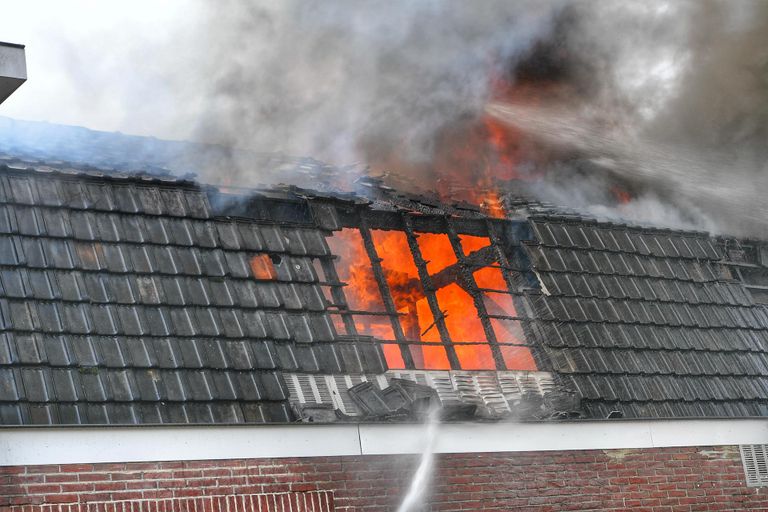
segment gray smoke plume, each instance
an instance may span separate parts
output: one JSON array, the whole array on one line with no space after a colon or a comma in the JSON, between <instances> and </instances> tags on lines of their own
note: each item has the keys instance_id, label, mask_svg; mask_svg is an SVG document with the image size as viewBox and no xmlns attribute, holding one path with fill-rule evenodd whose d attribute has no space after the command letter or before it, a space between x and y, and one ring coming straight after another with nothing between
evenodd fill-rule
<instances>
[{"instance_id":1,"label":"gray smoke plume","mask_svg":"<svg viewBox=\"0 0 768 512\"><path fill-rule=\"evenodd\" d=\"M200 179L243 186L285 179L275 168L276 154L313 157L335 164L371 165L373 172L387 171L433 189L444 175L465 174L464 190L497 175L499 158L463 150L490 138L483 130L489 103L506 102L517 108L512 159L529 176L544 176L533 190L573 205L643 220L765 236L765 215L759 202L768 185L768 3L757 0L482 0L392 0L384 3L365 0L197 0L182 14L180 6L155 10L139 31L116 24L80 37L58 18L67 15L67 8L40 17L48 20L38 32L50 35L29 45L30 81L11 99L20 103L25 94L51 99L37 102L41 113L60 107L66 123L80 115L110 129L221 144L210 150ZM593 139L567 140L553 131L544 137L535 123L561 111ZM49 57L50 89L33 89L46 82L35 49L46 42L59 49ZM630 202L616 206L615 183L632 194ZM601 162L602 172L584 171L583 161ZM153 143L135 154L156 153ZM47 130L43 142L52 145ZM185 162L201 160L190 154Z\"/></svg>"},{"instance_id":2,"label":"gray smoke plume","mask_svg":"<svg viewBox=\"0 0 768 512\"><path fill-rule=\"evenodd\" d=\"M337 0L330 2L287 0L278 2L211 1L207 41L210 93L197 136L208 141L263 151L276 151L297 155L308 155L335 163L366 162L397 149L405 162L429 161L433 156L436 133L465 114L479 115L487 99L493 69L505 67L525 53L538 40L549 36L554 18L564 2L488 0L483 2L394 0L387 2Z\"/></svg>"},{"instance_id":3,"label":"gray smoke plume","mask_svg":"<svg viewBox=\"0 0 768 512\"><path fill-rule=\"evenodd\" d=\"M583 100L572 97L544 108L513 107L516 124L549 139L549 143L576 146L586 155L608 159L608 167L625 179L651 186L652 192L638 195L631 203L620 208L622 216L644 220L660 221L660 212L668 211L667 220L684 226L698 218L697 227L763 237L767 236L768 202L764 199L768 186L768 3L756 1L698 1L585 3L575 5L580 13L564 37L573 61L586 60L595 72L589 80L589 97Z\"/></svg>"},{"instance_id":4,"label":"gray smoke plume","mask_svg":"<svg viewBox=\"0 0 768 512\"><path fill-rule=\"evenodd\" d=\"M580 158L610 158L611 165L622 170L620 179L645 186L631 201L612 213L639 220L751 234L765 233L760 212L748 210L756 195L739 195L753 183L764 187L768 131L768 4L758 1L681 0L673 2L654 0L560 2L508 1L463 2L397 0L385 3L361 1L308 2L289 0L281 2L208 2L207 51L200 53L208 86L197 137L210 142L268 152L309 155L335 163L386 161L395 152L402 166L388 171L419 173L436 157L444 129L468 119L479 119L492 95L492 77L501 77L512 85L528 82L528 92L542 90L534 105L567 107L603 130L602 148L577 143ZM595 197L596 180L563 179L564 173L554 174L538 190L574 198ZM541 137L521 121L515 125L558 155L544 163L561 169L569 163L557 150L574 142ZM688 185L707 183L712 196L724 181L732 184L729 194L703 202L695 200L698 189ZM668 175L685 176L672 184L688 199L670 200ZM237 162L231 167L242 172L235 181L245 181L257 171ZM610 213L611 203L588 205ZM586 189L573 195L573 185Z\"/></svg>"}]
</instances>

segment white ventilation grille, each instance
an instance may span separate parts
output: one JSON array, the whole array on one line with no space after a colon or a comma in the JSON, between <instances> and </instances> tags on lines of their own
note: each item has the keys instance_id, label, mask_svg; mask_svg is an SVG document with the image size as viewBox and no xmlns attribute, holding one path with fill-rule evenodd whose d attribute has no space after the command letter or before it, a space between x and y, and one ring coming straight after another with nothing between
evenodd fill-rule
<instances>
[{"instance_id":1,"label":"white ventilation grille","mask_svg":"<svg viewBox=\"0 0 768 512\"><path fill-rule=\"evenodd\" d=\"M402 370L379 375L330 375L284 374L290 394L290 400L301 405L330 405L347 415L359 415L361 412L346 390L362 382L375 382L381 390L388 387L390 378L406 379L435 389L442 404L473 404L484 406L499 415L512 410L515 402L528 392L543 395L554 387L552 376L549 372L525 372L521 371L489 372L436 371Z\"/></svg>"},{"instance_id":2,"label":"white ventilation grille","mask_svg":"<svg viewBox=\"0 0 768 512\"><path fill-rule=\"evenodd\" d=\"M748 487L757 487L768 486L768 445L756 444L758 445L740 445L741 456Z\"/></svg>"},{"instance_id":3,"label":"white ventilation grille","mask_svg":"<svg viewBox=\"0 0 768 512\"><path fill-rule=\"evenodd\" d=\"M430 371L389 371L388 376L411 380L431 387L436 390L442 403L466 403L486 406L497 414L511 411L514 407L511 402L518 400L526 393L534 393L542 395L551 390L554 386L552 375L547 372L525 372L521 371L493 372Z\"/></svg>"}]
</instances>

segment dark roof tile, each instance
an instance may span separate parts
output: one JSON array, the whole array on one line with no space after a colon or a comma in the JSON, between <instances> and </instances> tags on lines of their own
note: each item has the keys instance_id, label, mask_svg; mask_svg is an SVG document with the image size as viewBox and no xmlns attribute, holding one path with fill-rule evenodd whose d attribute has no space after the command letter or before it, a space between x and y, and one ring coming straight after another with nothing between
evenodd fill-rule
<instances>
[{"instance_id":1,"label":"dark roof tile","mask_svg":"<svg viewBox=\"0 0 768 512\"><path fill-rule=\"evenodd\" d=\"M241 400L252 401L258 401L263 399L261 387L261 381L254 372L236 372L232 374L232 384L236 394Z\"/></svg>"},{"instance_id":2,"label":"dark roof tile","mask_svg":"<svg viewBox=\"0 0 768 512\"><path fill-rule=\"evenodd\" d=\"M224 309L219 311L219 313L224 334L228 338L240 338L246 336L243 327L244 320L242 314L239 310L228 310Z\"/></svg>"},{"instance_id":3,"label":"dark roof tile","mask_svg":"<svg viewBox=\"0 0 768 512\"><path fill-rule=\"evenodd\" d=\"M261 235L259 228L252 224L244 223L236 223L235 225L239 233L242 246L242 248L251 251L260 251L264 249L266 245Z\"/></svg>"},{"instance_id":4,"label":"dark roof tile","mask_svg":"<svg viewBox=\"0 0 768 512\"><path fill-rule=\"evenodd\" d=\"M231 222L216 222L215 226L218 236L220 246L226 249L237 250L241 248L239 232L236 228L235 224Z\"/></svg>"},{"instance_id":5,"label":"dark roof tile","mask_svg":"<svg viewBox=\"0 0 768 512\"><path fill-rule=\"evenodd\" d=\"M278 367L276 360L277 357L276 352L276 344L271 341L251 341L249 343L253 356L258 368L267 369L274 369Z\"/></svg>"},{"instance_id":6,"label":"dark roof tile","mask_svg":"<svg viewBox=\"0 0 768 512\"><path fill-rule=\"evenodd\" d=\"M142 213L146 213L152 215L159 215L163 213L163 205L157 187L150 187L138 186L134 188L138 202L139 208Z\"/></svg>"},{"instance_id":7,"label":"dark roof tile","mask_svg":"<svg viewBox=\"0 0 768 512\"><path fill-rule=\"evenodd\" d=\"M259 226L259 232L267 250L275 252L286 252L286 245L287 239L280 228L275 226L263 225L265 226Z\"/></svg>"},{"instance_id":8,"label":"dark roof tile","mask_svg":"<svg viewBox=\"0 0 768 512\"><path fill-rule=\"evenodd\" d=\"M121 351L127 356L130 361L132 366L142 368L155 366L158 359L155 354L154 347L150 340L145 340L141 338L125 337L120 337L118 341L121 347Z\"/></svg>"},{"instance_id":9,"label":"dark roof tile","mask_svg":"<svg viewBox=\"0 0 768 512\"><path fill-rule=\"evenodd\" d=\"M63 204L61 198L58 181L46 179L35 180L35 187L37 191L37 197L39 198L40 204L51 206L59 206Z\"/></svg>"},{"instance_id":10,"label":"dark roof tile","mask_svg":"<svg viewBox=\"0 0 768 512\"><path fill-rule=\"evenodd\" d=\"M184 196L186 205L186 209L189 216L195 218L206 219L210 217L210 208L206 195L198 191L184 191Z\"/></svg>"},{"instance_id":11,"label":"dark roof tile","mask_svg":"<svg viewBox=\"0 0 768 512\"><path fill-rule=\"evenodd\" d=\"M19 371L21 376L21 380L24 390L23 395L26 400L36 402L45 402L50 401L53 397L50 392L50 385L47 381L44 369L30 368L21 368Z\"/></svg>"},{"instance_id":12,"label":"dark roof tile","mask_svg":"<svg viewBox=\"0 0 768 512\"><path fill-rule=\"evenodd\" d=\"M169 219L163 219L166 229L166 231L169 235L171 244L185 246L193 246L195 243L191 230L189 221L180 219Z\"/></svg>"},{"instance_id":13,"label":"dark roof tile","mask_svg":"<svg viewBox=\"0 0 768 512\"><path fill-rule=\"evenodd\" d=\"M53 369L51 372L51 378L54 395L59 402L75 402L84 399L84 395L81 390L80 378L79 371L72 369Z\"/></svg>"},{"instance_id":14,"label":"dark roof tile","mask_svg":"<svg viewBox=\"0 0 768 512\"><path fill-rule=\"evenodd\" d=\"M279 362L277 366L286 371L295 371L299 370L299 365L294 353L294 345L287 343L275 343L275 353Z\"/></svg>"},{"instance_id":15,"label":"dark roof tile","mask_svg":"<svg viewBox=\"0 0 768 512\"><path fill-rule=\"evenodd\" d=\"M224 257L226 265L226 272L227 274L237 278L246 278L250 277L250 272L249 262L244 253L224 252Z\"/></svg>"},{"instance_id":16,"label":"dark roof tile","mask_svg":"<svg viewBox=\"0 0 768 512\"><path fill-rule=\"evenodd\" d=\"M19 261L13 239L10 237L0 236L0 264L5 265L17 265Z\"/></svg>"},{"instance_id":17,"label":"dark roof tile","mask_svg":"<svg viewBox=\"0 0 768 512\"><path fill-rule=\"evenodd\" d=\"M184 199L184 191L175 189L165 188L161 188L159 191L159 200L165 214L177 217L183 217L187 215L187 211Z\"/></svg>"},{"instance_id":18,"label":"dark roof tile","mask_svg":"<svg viewBox=\"0 0 768 512\"><path fill-rule=\"evenodd\" d=\"M162 385L162 388L158 388L161 393L161 400L182 401L187 400L187 396L184 391L184 385L181 378L183 372L177 371L163 371L158 373L160 377Z\"/></svg>"},{"instance_id":19,"label":"dark roof tile","mask_svg":"<svg viewBox=\"0 0 768 512\"><path fill-rule=\"evenodd\" d=\"M10 197L12 201L23 204L35 204L35 195L32 188L32 184L30 179L25 177L7 176L8 192L10 192Z\"/></svg>"},{"instance_id":20,"label":"dark roof tile","mask_svg":"<svg viewBox=\"0 0 768 512\"><path fill-rule=\"evenodd\" d=\"M9 368L0 368L0 401L5 402L10 402L18 400L23 396L23 392L19 390L17 386L19 381L15 375L19 371Z\"/></svg>"},{"instance_id":21,"label":"dark roof tile","mask_svg":"<svg viewBox=\"0 0 768 512\"><path fill-rule=\"evenodd\" d=\"M259 387L263 392L263 397L267 400L285 400L288 396L288 389L282 377L278 373L272 372L263 372L258 374Z\"/></svg>"},{"instance_id":22,"label":"dark roof tile","mask_svg":"<svg viewBox=\"0 0 768 512\"><path fill-rule=\"evenodd\" d=\"M113 191L113 187L108 185L95 183L84 183L86 192L91 204L94 209L105 211L113 211L116 207ZM39 180L38 182L40 183L48 180Z\"/></svg>"},{"instance_id":23,"label":"dark roof tile","mask_svg":"<svg viewBox=\"0 0 768 512\"><path fill-rule=\"evenodd\" d=\"M223 262L222 252L218 250L207 250L199 252L202 260L202 269L204 274L211 276L224 276L225 274Z\"/></svg>"},{"instance_id":24,"label":"dark roof tile","mask_svg":"<svg viewBox=\"0 0 768 512\"><path fill-rule=\"evenodd\" d=\"M288 335L284 323L279 315L271 314L266 315L262 312L250 311L242 311L242 326L247 336L255 338L265 338L267 334L266 328L269 327L270 335L277 339L287 339Z\"/></svg>"}]
</instances>

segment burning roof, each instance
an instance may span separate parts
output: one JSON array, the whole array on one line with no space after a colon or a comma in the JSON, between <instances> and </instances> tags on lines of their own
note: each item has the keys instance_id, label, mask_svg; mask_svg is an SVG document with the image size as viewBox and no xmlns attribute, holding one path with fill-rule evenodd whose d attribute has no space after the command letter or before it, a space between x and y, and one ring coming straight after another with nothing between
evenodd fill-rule
<instances>
[{"instance_id":1,"label":"burning roof","mask_svg":"<svg viewBox=\"0 0 768 512\"><path fill-rule=\"evenodd\" d=\"M608 417L765 416L768 399L768 310L761 304L755 276L768 267L757 255L741 265L752 281L734 271L735 253L705 233L656 229L599 221L509 194L499 195L492 208L405 193L374 178L359 178L353 192L333 192L279 185L256 190L219 189L176 178L106 172L76 166L8 159L0 174L0 328L0 419L4 424L91 423L242 423L410 418L423 411L423 400L437 400L454 414L488 418ZM305 166L304 174L328 175L330 168Z\"/></svg>"}]
</instances>

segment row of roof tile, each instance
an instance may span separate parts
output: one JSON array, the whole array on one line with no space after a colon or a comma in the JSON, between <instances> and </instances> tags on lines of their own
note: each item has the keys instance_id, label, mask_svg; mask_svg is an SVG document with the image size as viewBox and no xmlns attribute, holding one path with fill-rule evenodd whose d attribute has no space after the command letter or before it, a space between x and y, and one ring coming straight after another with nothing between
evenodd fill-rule
<instances>
[{"instance_id":1,"label":"row of roof tile","mask_svg":"<svg viewBox=\"0 0 768 512\"><path fill-rule=\"evenodd\" d=\"M559 249L527 244L528 253L536 270L561 272L627 276L642 276L700 282L717 281L730 277L725 268L713 262L687 259L662 258L584 250Z\"/></svg>"},{"instance_id":2,"label":"row of roof tile","mask_svg":"<svg viewBox=\"0 0 768 512\"><path fill-rule=\"evenodd\" d=\"M48 268L69 270L74 269L120 273L225 277L254 279L249 261L252 254L211 249L186 248L164 246L112 244L95 242L78 242L62 239L49 239L0 235L0 266L23 266L42 269ZM279 281L316 282L319 277L313 267L312 259L306 257L283 256L273 258L274 278Z\"/></svg>"},{"instance_id":3,"label":"row of roof tile","mask_svg":"<svg viewBox=\"0 0 768 512\"><path fill-rule=\"evenodd\" d=\"M62 270L30 270L23 268L0 267L0 294L11 299L60 300L70 302L87 302L98 304L193 306L234 307L243 309L266 308L283 308L289 310L323 311L326 306L319 286L312 284L258 281L247 279L225 279L145 274L124 274Z\"/></svg>"},{"instance_id":4,"label":"row of roof tile","mask_svg":"<svg viewBox=\"0 0 768 512\"><path fill-rule=\"evenodd\" d=\"M713 417L755 417L768 415L768 400L731 400L709 401L700 400L692 401L631 401L619 403L612 401L607 402L600 400L585 400L581 402L590 417L605 418L619 409L626 418L662 418Z\"/></svg>"},{"instance_id":5,"label":"row of roof tile","mask_svg":"<svg viewBox=\"0 0 768 512\"><path fill-rule=\"evenodd\" d=\"M673 302L683 302L695 304L724 304L748 306L753 304L751 296L741 284L724 282L697 283L690 281L679 281L652 277L597 275L578 273L557 273L540 271L538 274L543 286L550 295L590 298L642 299L650 301Z\"/></svg>"},{"instance_id":6,"label":"row of roof tile","mask_svg":"<svg viewBox=\"0 0 768 512\"><path fill-rule=\"evenodd\" d=\"M743 376L637 375L626 375L578 374L566 378L583 398L588 399L608 401L621 401L676 400L684 401L707 400L753 400L764 399L768 394L768 377L764 376L751 377Z\"/></svg>"},{"instance_id":7,"label":"row of roof tile","mask_svg":"<svg viewBox=\"0 0 768 512\"><path fill-rule=\"evenodd\" d=\"M315 342L335 339L331 324L326 314L290 314L278 310L268 311L202 307L168 307L97 305L81 303L26 301L0 299L0 330L37 331L46 333L145 336L196 336L209 337L273 339L282 340L293 339L300 342Z\"/></svg>"},{"instance_id":8,"label":"row of roof tile","mask_svg":"<svg viewBox=\"0 0 768 512\"><path fill-rule=\"evenodd\" d=\"M262 423L289 423L293 418L287 402L236 402L216 401L214 402L170 402L52 403L43 404L23 402L11 403L0 403L0 423L6 425L82 424L88 425L107 424L125 425L130 424Z\"/></svg>"},{"instance_id":9,"label":"row of roof tile","mask_svg":"<svg viewBox=\"0 0 768 512\"><path fill-rule=\"evenodd\" d=\"M163 187L155 185L140 186L130 183L113 182L102 179L91 181L80 176L75 179L68 179L62 176L52 179L48 176L13 175L9 173L0 177L0 202L5 203L32 205L61 206L74 209L86 209L102 211L116 211L128 213L143 213L151 215L166 215L178 217L203 218L210 218L210 206L205 193L199 190L182 188L176 184L172 187Z\"/></svg>"},{"instance_id":10,"label":"row of roof tile","mask_svg":"<svg viewBox=\"0 0 768 512\"><path fill-rule=\"evenodd\" d=\"M0 368L0 402L28 401L33 402L75 402L82 401L95 402L164 401L206 401L223 400L244 401L287 400L288 392L280 373L270 372L207 370L192 370L138 369L124 370L97 368L79 368L17 367L13 368Z\"/></svg>"},{"instance_id":11,"label":"row of roof tile","mask_svg":"<svg viewBox=\"0 0 768 512\"><path fill-rule=\"evenodd\" d=\"M768 330L736 329L717 328L713 329L627 324L610 324L602 323L568 324L538 323L542 333L541 342L550 347L583 347L628 348L664 350L696 350L764 352L768 346Z\"/></svg>"},{"instance_id":12,"label":"row of roof tile","mask_svg":"<svg viewBox=\"0 0 768 512\"><path fill-rule=\"evenodd\" d=\"M122 336L56 336L39 334L1 333L0 338L0 367L27 366L129 368L196 369L264 370L275 369L327 374L377 372L384 371L385 367L376 346L369 341L345 341L315 345L267 340L223 340L219 338L146 338Z\"/></svg>"},{"instance_id":13,"label":"row of roof tile","mask_svg":"<svg viewBox=\"0 0 768 512\"><path fill-rule=\"evenodd\" d=\"M714 328L719 327L764 329L768 322L768 310L760 307L753 307L676 303L636 300L605 299L556 297L541 297L534 301L539 318L546 320L560 322L595 322L648 324L664 326L682 326L696 328Z\"/></svg>"},{"instance_id":14,"label":"row of roof tile","mask_svg":"<svg viewBox=\"0 0 768 512\"><path fill-rule=\"evenodd\" d=\"M655 350L615 349L599 348L572 348L549 351L550 358L557 361L558 372L567 373L667 375L712 375L755 376L768 375L768 354L762 352L762 357L755 357L754 353L748 352L737 353L710 351L686 351L674 350L664 353L662 358Z\"/></svg>"},{"instance_id":15,"label":"row of roof tile","mask_svg":"<svg viewBox=\"0 0 768 512\"><path fill-rule=\"evenodd\" d=\"M532 219L532 225L539 241L547 246L588 249L592 251L607 251L651 255L662 258L684 258L717 260L721 259L721 252L710 238L702 234L655 231L644 228L631 228L627 226L609 226L603 223L567 222L555 222Z\"/></svg>"},{"instance_id":16,"label":"row of roof tile","mask_svg":"<svg viewBox=\"0 0 768 512\"><path fill-rule=\"evenodd\" d=\"M127 244L149 244L212 249L216 248L229 251L243 250L253 252L265 251L298 255L325 256L331 254L320 231L303 228L294 228L221 220L216 221L87 212L29 207L0 206L0 233L38 237L43 236L85 241L120 242Z\"/></svg>"}]
</instances>

